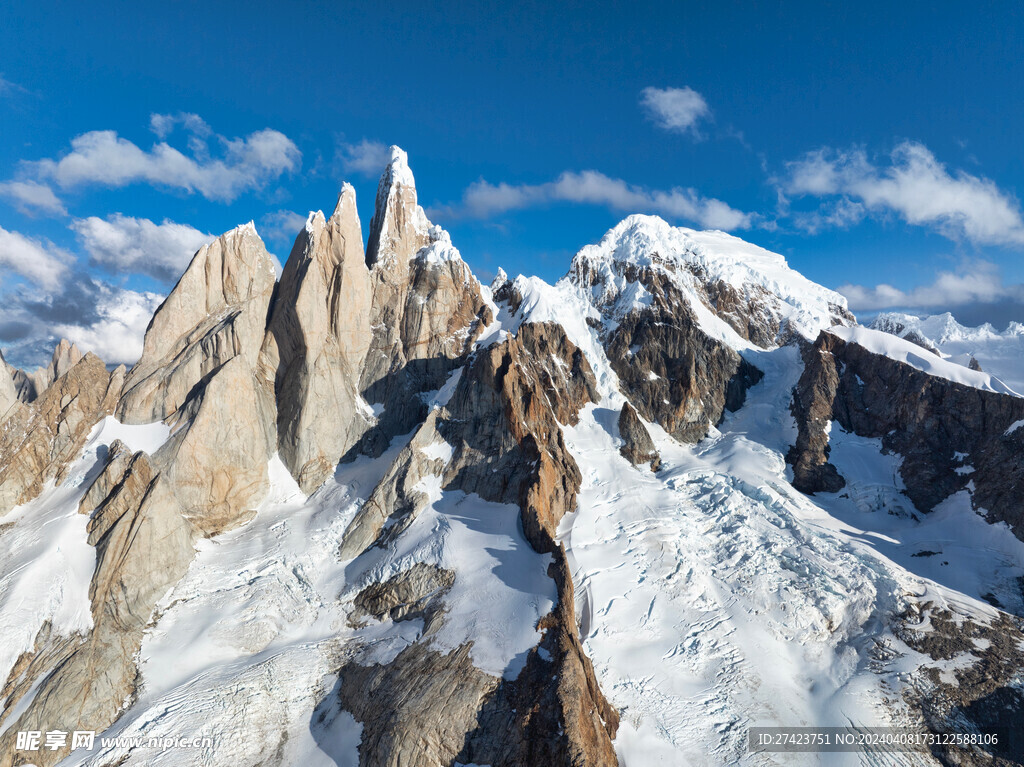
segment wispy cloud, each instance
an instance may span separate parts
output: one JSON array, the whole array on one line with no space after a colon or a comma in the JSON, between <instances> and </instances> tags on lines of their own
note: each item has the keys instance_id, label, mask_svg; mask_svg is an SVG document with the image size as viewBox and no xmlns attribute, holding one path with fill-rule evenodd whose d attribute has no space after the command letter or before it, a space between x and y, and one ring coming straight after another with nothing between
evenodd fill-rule
<instances>
[{"instance_id":1,"label":"wispy cloud","mask_svg":"<svg viewBox=\"0 0 1024 767\"><path fill-rule=\"evenodd\" d=\"M391 157L388 145L377 141L364 139L357 144L342 143L338 149L338 157L345 171L368 177L372 177L380 175L389 163Z\"/></svg>"},{"instance_id":2,"label":"wispy cloud","mask_svg":"<svg viewBox=\"0 0 1024 767\"><path fill-rule=\"evenodd\" d=\"M617 211L632 213L653 213L694 222L701 226L729 230L749 228L753 222L753 216L733 208L721 200L702 197L693 189L677 187L669 190L647 189L591 170L580 172L563 172L555 181L534 185L492 184L482 179L466 188L460 203L437 209L438 214L479 218L486 218L512 210L563 202L604 206Z\"/></svg>"},{"instance_id":3,"label":"wispy cloud","mask_svg":"<svg viewBox=\"0 0 1024 767\"><path fill-rule=\"evenodd\" d=\"M951 172L921 143L907 141L898 145L884 164L873 163L862 148L843 151L822 148L788 164L782 188L788 195L841 198L831 217L827 213L807 220L812 229L826 225L843 226L859 219L851 214L859 209L872 214L894 213L910 224L932 228L953 240L966 240L979 245L1024 245L1024 219L1019 202L990 180L960 170Z\"/></svg>"},{"instance_id":4,"label":"wispy cloud","mask_svg":"<svg viewBox=\"0 0 1024 767\"><path fill-rule=\"evenodd\" d=\"M58 288L68 269L68 265L74 257L47 241L32 238L0 227L0 270L10 270L29 280L45 290L52 291Z\"/></svg>"},{"instance_id":5,"label":"wispy cloud","mask_svg":"<svg viewBox=\"0 0 1024 767\"><path fill-rule=\"evenodd\" d=\"M93 217L74 220L71 227L90 256L92 263L116 272L133 272L147 274L157 279L172 282L178 279L196 251L203 245L214 239L214 235L202 232L190 226L166 220L159 224L144 218L135 218L116 213L104 219Z\"/></svg>"},{"instance_id":6,"label":"wispy cloud","mask_svg":"<svg viewBox=\"0 0 1024 767\"><path fill-rule=\"evenodd\" d=\"M183 124L189 133L189 155L162 140L147 150L111 131L90 131L72 139L70 152L58 159L46 159L22 164L23 180L55 183L64 190L92 185L111 187L121 187L135 183L146 183L198 193L211 200L230 202L246 191L260 189L283 174L297 170L301 162L301 152L288 137L276 130L266 129L254 132L243 138L228 139L222 136L211 135L205 123L195 115L154 115L150 125L160 135L166 135L177 124ZM217 157L212 156L207 145L207 136L219 151Z\"/></svg>"},{"instance_id":7,"label":"wispy cloud","mask_svg":"<svg viewBox=\"0 0 1024 767\"><path fill-rule=\"evenodd\" d=\"M62 202L56 195L50 186L32 180L0 182L0 195L12 201L17 208L22 212L30 215L39 212L52 215L65 215L67 211Z\"/></svg>"},{"instance_id":8,"label":"wispy cloud","mask_svg":"<svg viewBox=\"0 0 1024 767\"><path fill-rule=\"evenodd\" d=\"M6 96L17 93L28 93L28 90L22 86L4 77L3 73L0 73L0 97Z\"/></svg>"},{"instance_id":9,"label":"wispy cloud","mask_svg":"<svg viewBox=\"0 0 1024 767\"><path fill-rule=\"evenodd\" d=\"M695 138L701 138L697 127L699 122L711 116L711 111L703 95L688 87L678 88L665 88L647 87L641 93L640 103L646 114L657 126L665 130L678 133L689 133Z\"/></svg>"},{"instance_id":10,"label":"wispy cloud","mask_svg":"<svg viewBox=\"0 0 1024 767\"><path fill-rule=\"evenodd\" d=\"M982 261L966 263L960 270L940 272L932 283L907 290L901 289L889 284L882 284L872 287L850 284L841 285L837 290L847 297L853 311L869 311L894 308L909 309L946 309L969 304L988 304L1010 299L1024 301L1024 285L1005 285L997 265Z\"/></svg>"},{"instance_id":11,"label":"wispy cloud","mask_svg":"<svg viewBox=\"0 0 1024 767\"><path fill-rule=\"evenodd\" d=\"M307 216L291 211L282 209L265 214L260 220L260 231L265 239L280 243L291 243L303 228L307 220Z\"/></svg>"}]
</instances>

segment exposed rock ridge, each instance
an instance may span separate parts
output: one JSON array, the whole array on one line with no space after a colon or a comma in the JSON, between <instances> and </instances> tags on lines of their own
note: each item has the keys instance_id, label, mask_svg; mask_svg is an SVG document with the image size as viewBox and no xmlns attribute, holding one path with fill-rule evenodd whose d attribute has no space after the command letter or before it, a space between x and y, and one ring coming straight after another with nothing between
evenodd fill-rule
<instances>
[{"instance_id":1,"label":"exposed rock ridge","mask_svg":"<svg viewBox=\"0 0 1024 767\"><path fill-rule=\"evenodd\" d=\"M342 557L356 556L368 544L387 545L388 540L420 511L428 501L417 487L423 475L441 473L444 489L476 493L486 500L519 505L525 536L536 551L554 556L549 572L557 584L558 606L540 621L543 639L529 654L524 670L513 681L501 681L472 667L467 645L445 656L414 643L391 663L364 667L349 663L340 670L342 705L364 724L361 767L410 763L485 763L504 767L542 764L613 765L617 763L611 740L618 726L618 715L605 700L581 646L575 621L573 587L563 546L554 539L559 520L574 507L582 476L565 444L559 423L574 424L583 405L599 399L590 365L557 324L523 324L517 335L478 353L462 376L448 405L433 412L346 531ZM406 703L428 694L442 707L444 723L423 739L417 713ZM429 458L422 448L440 437L453 447L451 459ZM458 678L457 695L447 692ZM370 694L379 706L367 706Z\"/></svg>"},{"instance_id":2,"label":"exposed rock ridge","mask_svg":"<svg viewBox=\"0 0 1024 767\"><path fill-rule=\"evenodd\" d=\"M711 427L719 423L727 410L736 410L741 407L748 389L762 378L762 373L727 345L710 337L702 330L691 309L674 285L670 281L652 282L649 289L653 298L652 306L629 312L610 330L603 334L605 349L613 369L619 378L622 391L645 419L659 424L670 434L681 441L696 442L705 437Z\"/></svg>"},{"instance_id":3,"label":"exposed rock ridge","mask_svg":"<svg viewBox=\"0 0 1024 767\"><path fill-rule=\"evenodd\" d=\"M657 451L648 431L632 406L627 401L622 407L618 421L619 434L624 443L620 449L620 453L635 466L647 463L653 471L658 471L662 459Z\"/></svg>"},{"instance_id":4,"label":"exposed rock ridge","mask_svg":"<svg viewBox=\"0 0 1024 767\"><path fill-rule=\"evenodd\" d=\"M46 389L42 396L30 405L17 407L0 427L0 516L38 496L48 481L61 482L68 465L81 450L90 431L104 417L113 413L125 374L123 366L109 374L100 359L91 353L83 357Z\"/></svg>"},{"instance_id":5,"label":"exposed rock ridge","mask_svg":"<svg viewBox=\"0 0 1024 767\"><path fill-rule=\"evenodd\" d=\"M272 261L252 223L233 229L198 251L175 287L157 310L147 329L142 357L129 374L118 410L120 421L133 424L148 423L169 418L185 401L193 387L205 376L234 357L241 355L254 370L263 341L268 310L276 279Z\"/></svg>"},{"instance_id":6,"label":"exposed rock ridge","mask_svg":"<svg viewBox=\"0 0 1024 767\"><path fill-rule=\"evenodd\" d=\"M96 547L97 563L89 588L93 626L85 637L58 642L48 664L29 669L16 693L28 696L30 680L42 680L24 712L0 739L0 767L16 764L14 737L18 730L50 731L58 721L64 730L105 730L134 699L138 682L136 661L145 628L159 599L183 576L194 555L192 528L181 514L174 495L144 452L132 454L121 442L110 445L106 466L83 497L79 511L91 514L87 529L89 544ZM33 753L33 761L48 767L70 753L69 742L63 749ZM17 701L7 700L9 708Z\"/></svg>"},{"instance_id":7,"label":"exposed rock ridge","mask_svg":"<svg viewBox=\"0 0 1024 767\"><path fill-rule=\"evenodd\" d=\"M1024 466L1019 458L1024 447L1024 429L1009 427L1024 418L1024 399L971 387L926 374L911 366L874 353L823 331L813 346L805 350L805 369L794 394L793 411L799 428L797 442L786 458L794 467L794 486L805 492L835 492L844 482L828 459L828 423L833 420L845 430L865 437L880 438L884 449L904 456L899 470L908 496L921 511L928 511L950 495L971 486L973 507L985 511L990 522L1006 521L1018 537L1024 539L1024 518L1018 498L1024 485Z\"/></svg>"}]
</instances>

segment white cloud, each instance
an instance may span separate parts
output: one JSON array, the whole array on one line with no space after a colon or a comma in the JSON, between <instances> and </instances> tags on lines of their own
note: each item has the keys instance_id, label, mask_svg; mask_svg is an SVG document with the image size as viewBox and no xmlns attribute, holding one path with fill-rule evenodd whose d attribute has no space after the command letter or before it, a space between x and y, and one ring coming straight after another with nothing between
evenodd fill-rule
<instances>
[{"instance_id":1,"label":"white cloud","mask_svg":"<svg viewBox=\"0 0 1024 767\"><path fill-rule=\"evenodd\" d=\"M268 239L277 242L285 242L290 244L305 225L308 217L295 212L282 209L265 214L260 220L260 232Z\"/></svg>"},{"instance_id":2,"label":"white cloud","mask_svg":"<svg viewBox=\"0 0 1024 767\"><path fill-rule=\"evenodd\" d=\"M677 187L670 190L651 190L609 177L597 171L567 172L551 182L535 185L490 184L482 179L466 188L461 204L443 209L442 213L484 218L511 210L559 202L601 205L617 211L632 213L656 213L676 219L685 219L706 227L730 230L749 228L753 220L751 214L736 210L723 201L701 197L695 190Z\"/></svg>"},{"instance_id":3,"label":"white cloud","mask_svg":"<svg viewBox=\"0 0 1024 767\"><path fill-rule=\"evenodd\" d=\"M874 287L845 284L836 289L847 297L851 308L855 311L868 311L893 308L909 309L918 308L938 308L943 310L968 304L986 304L1009 299L1021 300L1024 296L1024 286L1004 284L998 269L994 264L978 261L967 265L957 272L948 271L940 272L932 283L905 291L888 284L880 284Z\"/></svg>"},{"instance_id":4,"label":"white cloud","mask_svg":"<svg viewBox=\"0 0 1024 767\"><path fill-rule=\"evenodd\" d=\"M159 224L145 218L135 218L116 213L104 219L93 217L75 219L71 225L94 263L118 272L141 272L165 281L174 281L179 277L195 253L201 246L214 239L214 235L202 232L190 226L166 220Z\"/></svg>"},{"instance_id":5,"label":"white cloud","mask_svg":"<svg viewBox=\"0 0 1024 767\"><path fill-rule=\"evenodd\" d=\"M71 142L71 151L59 159L45 159L24 164L23 169L37 179L51 180L64 189L90 185L118 187L141 182L199 193L208 199L229 202L247 190L261 189L268 181L300 167L301 154L295 144L284 134L271 129L257 131L243 138L229 139L219 136L215 137L221 156L216 158L209 156L204 135L195 128L206 125L195 115L175 116L154 115L153 130L168 131L180 121L190 130L190 157L162 140L146 151L113 131L92 131L75 137Z\"/></svg>"},{"instance_id":6,"label":"white cloud","mask_svg":"<svg viewBox=\"0 0 1024 767\"><path fill-rule=\"evenodd\" d=\"M641 104L648 117L660 128L677 133L691 133L694 137L698 137L697 124L703 119L710 117L711 111L702 95L689 87L677 88L665 88L647 87L641 93Z\"/></svg>"},{"instance_id":7,"label":"white cloud","mask_svg":"<svg viewBox=\"0 0 1024 767\"><path fill-rule=\"evenodd\" d=\"M18 209L27 214L37 211L54 215L63 215L67 212L61 201L48 185L29 180L23 181L12 181L0 183L0 195L12 200Z\"/></svg>"},{"instance_id":8,"label":"white cloud","mask_svg":"<svg viewBox=\"0 0 1024 767\"><path fill-rule=\"evenodd\" d=\"M50 243L27 237L17 232L9 231L0 226L0 268L7 268L28 279L45 290L54 290L58 288L67 271L67 264L73 259L70 255Z\"/></svg>"},{"instance_id":9,"label":"white cloud","mask_svg":"<svg viewBox=\"0 0 1024 767\"><path fill-rule=\"evenodd\" d=\"M932 227L950 239L965 239L980 245L1024 245L1024 220L1019 203L990 180L959 171L949 172L923 144L904 141L894 149L886 166L873 165L862 148L839 152L827 149L809 153L799 160L788 164L789 175L783 186L789 194L823 197L841 195L875 213L894 212L910 224ZM834 223L842 225L847 218Z\"/></svg>"},{"instance_id":10,"label":"white cloud","mask_svg":"<svg viewBox=\"0 0 1024 767\"><path fill-rule=\"evenodd\" d=\"M797 227L812 235L831 228L845 229L860 222L866 214L864 206L847 198L843 197L834 202L823 204L819 210L809 213L801 212L794 214L794 221Z\"/></svg>"},{"instance_id":11,"label":"white cloud","mask_svg":"<svg viewBox=\"0 0 1024 767\"><path fill-rule=\"evenodd\" d=\"M27 89L22 86L7 79L0 72L0 96L5 96L14 93L27 93Z\"/></svg>"},{"instance_id":12,"label":"white cloud","mask_svg":"<svg viewBox=\"0 0 1024 767\"><path fill-rule=\"evenodd\" d=\"M53 336L66 338L77 344L83 352L93 351L107 364L134 364L142 355L144 335L150 319L163 299L160 295L149 292L138 292L97 283L96 319L88 324L58 323L51 326L50 331Z\"/></svg>"},{"instance_id":13,"label":"white cloud","mask_svg":"<svg viewBox=\"0 0 1024 767\"><path fill-rule=\"evenodd\" d=\"M150 129L159 139L163 140L175 129L177 125L181 125L188 131L203 137L209 136L213 133L210 127L198 114L180 112L175 114L161 114L155 113L150 115Z\"/></svg>"},{"instance_id":14,"label":"white cloud","mask_svg":"<svg viewBox=\"0 0 1024 767\"><path fill-rule=\"evenodd\" d=\"M391 156L389 147L381 142L364 139L357 144L343 144L339 147L338 156L346 172L353 172L364 176L373 177L382 173L390 161Z\"/></svg>"}]
</instances>

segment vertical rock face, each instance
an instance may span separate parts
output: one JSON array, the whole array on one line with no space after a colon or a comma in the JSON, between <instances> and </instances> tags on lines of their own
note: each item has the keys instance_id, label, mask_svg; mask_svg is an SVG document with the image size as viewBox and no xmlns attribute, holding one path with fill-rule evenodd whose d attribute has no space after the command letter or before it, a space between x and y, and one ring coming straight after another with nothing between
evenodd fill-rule
<instances>
[{"instance_id":1,"label":"vertical rock face","mask_svg":"<svg viewBox=\"0 0 1024 767\"><path fill-rule=\"evenodd\" d=\"M66 339L61 339L54 351L49 365L38 380L37 392L41 393L51 384L73 367L83 356L80 350L73 344Z\"/></svg>"},{"instance_id":2,"label":"vertical rock face","mask_svg":"<svg viewBox=\"0 0 1024 767\"><path fill-rule=\"evenodd\" d=\"M36 497L49 480L62 481L67 466L81 450L90 431L103 417L113 413L124 377L123 366L109 374L100 359L91 353L81 359L59 378L31 405L18 408L0 427L0 515Z\"/></svg>"},{"instance_id":3,"label":"vertical rock face","mask_svg":"<svg viewBox=\"0 0 1024 767\"><path fill-rule=\"evenodd\" d=\"M564 514L575 507L575 496L580 480L579 470L565 444L559 423L576 424L579 410L587 403L599 400L593 373L582 351L570 342L561 326L549 323L531 323L523 325L516 336L483 351L463 376L448 407L451 417L438 427L444 437L456 450L446 472L446 483L468 492L475 492L485 499L520 505L525 535L536 551L552 552L556 527Z\"/></svg>"},{"instance_id":4,"label":"vertical rock face","mask_svg":"<svg viewBox=\"0 0 1024 767\"><path fill-rule=\"evenodd\" d=\"M373 342L361 380L363 389L370 387L405 363L401 328L410 282L410 262L419 250L429 244L431 225L418 203L415 182L405 153L397 147L391 147L391 160L379 182L365 259L372 272L373 305L370 319L374 330Z\"/></svg>"},{"instance_id":5,"label":"vertical rock face","mask_svg":"<svg viewBox=\"0 0 1024 767\"><path fill-rule=\"evenodd\" d=\"M845 430L865 437L880 438L884 449L904 456L899 469L908 496L920 510L927 511L949 496L973 483L972 500L974 507L987 511L989 521L1006 521L1017 536L1024 539L1024 517L1019 500L1020 487L1024 487L1024 464L1018 459L1024 447L1024 429L1011 427L1024 418L1024 399L979 389L930 375L824 331L805 356L805 368L794 395L793 409L799 429L797 442L787 457L794 470L794 486L805 492L837 491L845 482L828 460L828 425L833 419Z\"/></svg>"},{"instance_id":6,"label":"vertical rock face","mask_svg":"<svg viewBox=\"0 0 1024 767\"><path fill-rule=\"evenodd\" d=\"M480 285L440 227L431 225L417 201L415 183L404 152L392 146L392 159L379 184L367 251L373 295L370 321L374 335L360 377L360 389L368 402L385 404L385 416L370 452L379 453L392 435L406 431L426 414L415 394L440 388L449 372L467 355L477 337L494 318L483 298Z\"/></svg>"},{"instance_id":7,"label":"vertical rock face","mask_svg":"<svg viewBox=\"0 0 1024 767\"><path fill-rule=\"evenodd\" d=\"M14 380L14 371L8 364L0 352L0 425L6 419L11 410L19 401L17 389Z\"/></svg>"},{"instance_id":8,"label":"vertical rock face","mask_svg":"<svg viewBox=\"0 0 1024 767\"><path fill-rule=\"evenodd\" d=\"M742 405L747 389L761 379L762 373L728 346L711 338L701 330L688 305L672 302L628 314L607 336L606 351L613 368L620 379L623 392L647 420L657 422L675 438L688 442L696 442L706 436L711 426L719 424L727 409L736 410Z\"/></svg>"},{"instance_id":9,"label":"vertical rock face","mask_svg":"<svg viewBox=\"0 0 1024 767\"><path fill-rule=\"evenodd\" d=\"M320 213L312 214L299 236L284 269L264 344L263 365L276 369L274 376L277 406L278 448L282 459L305 492L310 493L330 475L340 459L372 425L372 419L359 395L358 380L371 340L370 316L372 297L369 271L365 262L353 187L344 185L331 219L325 220Z\"/></svg>"},{"instance_id":10,"label":"vertical rock face","mask_svg":"<svg viewBox=\"0 0 1024 767\"><path fill-rule=\"evenodd\" d=\"M274 264L251 223L232 230L198 251L181 279L155 314L146 332L142 357L129 374L118 410L119 419L127 423L148 423L168 418L183 404L191 389L206 375L235 356L243 356L251 367L255 367L264 336L268 309L275 282Z\"/></svg>"},{"instance_id":11,"label":"vertical rock face","mask_svg":"<svg viewBox=\"0 0 1024 767\"><path fill-rule=\"evenodd\" d=\"M272 451L273 427L251 367L244 356L240 355L230 360L194 387L188 399L175 415L175 432L153 457L154 463L163 470L181 505L183 514L205 535L212 536L250 520L269 487L267 461Z\"/></svg>"},{"instance_id":12,"label":"vertical rock face","mask_svg":"<svg viewBox=\"0 0 1024 767\"><path fill-rule=\"evenodd\" d=\"M618 421L618 427L620 435L624 443L619 452L634 465L648 464L654 472L660 467L661 460L649 433L632 406L628 402L623 404Z\"/></svg>"}]
</instances>

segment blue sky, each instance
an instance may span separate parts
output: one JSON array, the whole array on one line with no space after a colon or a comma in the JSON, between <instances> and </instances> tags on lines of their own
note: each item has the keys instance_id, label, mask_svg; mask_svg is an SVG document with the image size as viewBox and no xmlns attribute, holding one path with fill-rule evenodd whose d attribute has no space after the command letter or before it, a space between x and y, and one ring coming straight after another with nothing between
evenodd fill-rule
<instances>
[{"instance_id":1,"label":"blue sky","mask_svg":"<svg viewBox=\"0 0 1024 767\"><path fill-rule=\"evenodd\" d=\"M271 251L285 259L298 221L311 209L330 208L343 179L356 184L366 234L383 147L393 142L408 150L422 203L484 279L497 268L558 279L573 253L631 212L654 212L679 225L724 229L783 254L811 279L845 291L859 315L897 306L925 314L951 309L965 322L1024 320L1024 215L1019 201L1024 170L1024 51L1024 8L1021 4L863 3L677 3L443 4L245 3L30 3L5 4L0 34L0 346L14 363L37 364L55 335L70 335L111 361L131 361L149 313L202 239L254 218Z\"/></svg>"}]
</instances>

